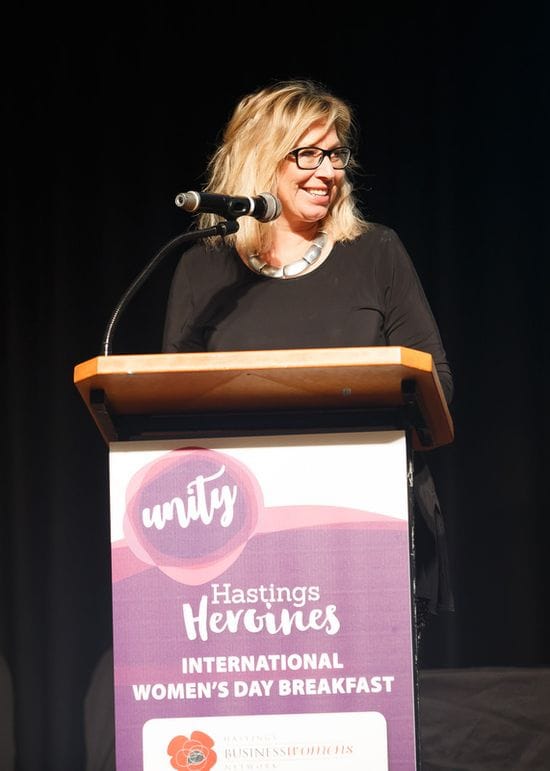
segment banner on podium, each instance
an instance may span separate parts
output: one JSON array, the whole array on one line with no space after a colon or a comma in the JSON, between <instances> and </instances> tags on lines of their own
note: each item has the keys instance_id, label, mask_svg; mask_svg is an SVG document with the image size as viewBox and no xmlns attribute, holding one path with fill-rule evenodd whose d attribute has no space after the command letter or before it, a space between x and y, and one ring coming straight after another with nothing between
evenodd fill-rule
<instances>
[{"instance_id":1,"label":"banner on podium","mask_svg":"<svg viewBox=\"0 0 550 771\"><path fill-rule=\"evenodd\" d=\"M110 444L110 465L116 747L118 771L189 769L204 771L360 769L402 771L416 768L416 758L406 438L402 431L195 439L191 441L121 442Z\"/></svg>"}]
</instances>

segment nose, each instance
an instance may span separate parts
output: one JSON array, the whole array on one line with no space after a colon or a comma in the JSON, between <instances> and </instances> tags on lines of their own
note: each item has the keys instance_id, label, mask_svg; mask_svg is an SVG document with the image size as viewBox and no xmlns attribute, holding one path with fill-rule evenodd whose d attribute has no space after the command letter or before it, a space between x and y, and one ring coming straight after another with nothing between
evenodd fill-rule
<instances>
[{"instance_id":1,"label":"nose","mask_svg":"<svg viewBox=\"0 0 550 771\"><path fill-rule=\"evenodd\" d=\"M333 178L335 174L335 170L328 156L325 156L320 164L317 168L317 174L324 177Z\"/></svg>"}]
</instances>

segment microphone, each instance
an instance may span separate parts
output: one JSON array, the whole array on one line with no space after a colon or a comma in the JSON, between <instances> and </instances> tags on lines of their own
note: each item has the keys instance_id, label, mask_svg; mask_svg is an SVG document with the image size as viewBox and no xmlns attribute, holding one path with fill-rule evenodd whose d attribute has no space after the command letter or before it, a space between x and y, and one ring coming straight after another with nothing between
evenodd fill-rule
<instances>
[{"instance_id":1,"label":"microphone","mask_svg":"<svg viewBox=\"0 0 550 771\"><path fill-rule=\"evenodd\" d=\"M222 194L206 193L191 191L184 193L179 193L175 199L176 205L188 212L194 213L203 212L213 213L234 221L240 216L249 215L262 222L270 222L281 215L281 203L275 196L269 193L263 193L257 197L237 196L230 196Z\"/></svg>"}]
</instances>

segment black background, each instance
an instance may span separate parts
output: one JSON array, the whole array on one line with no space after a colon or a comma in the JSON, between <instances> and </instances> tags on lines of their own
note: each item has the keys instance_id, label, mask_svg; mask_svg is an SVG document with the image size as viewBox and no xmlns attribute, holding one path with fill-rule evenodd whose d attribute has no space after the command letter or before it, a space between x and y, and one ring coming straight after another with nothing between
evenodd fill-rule
<instances>
[{"instance_id":1,"label":"black background","mask_svg":"<svg viewBox=\"0 0 550 771\"><path fill-rule=\"evenodd\" d=\"M457 610L434 620L427 633L423 667L550 666L548 523L548 204L548 16L540 3L505 10L504 5L435 3L366 5L361 23L350 9L266 8L265 22L250 8L188 10L189 3L159 2L121 12L94 5L80 8L77 16L22 4L2 32L3 109L2 176L3 325L0 646L14 678L18 759L23 771L74 770L84 767L82 704L93 668L111 641L107 450L73 384L74 365L99 355L105 325L119 297L155 252L190 223L173 204L176 193L200 187L205 163L238 97L275 79L306 76L318 79L355 106L362 130L360 199L370 219L395 227L412 256L441 329L455 378L455 443L431 453L431 463L448 522ZM166 259L129 306L113 339L113 353L158 352L168 286L178 253Z\"/></svg>"}]
</instances>

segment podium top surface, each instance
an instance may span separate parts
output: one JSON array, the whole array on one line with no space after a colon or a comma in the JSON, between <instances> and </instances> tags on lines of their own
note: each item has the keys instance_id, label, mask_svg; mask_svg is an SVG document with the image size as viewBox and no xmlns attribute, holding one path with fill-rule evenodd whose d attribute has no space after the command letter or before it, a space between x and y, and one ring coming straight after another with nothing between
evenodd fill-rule
<instances>
[{"instance_id":1,"label":"podium top surface","mask_svg":"<svg viewBox=\"0 0 550 771\"><path fill-rule=\"evenodd\" d=\"M401 347L360 347L355 348L303 349L201 353L151 354L98 356L75 366L74 382L98 426L106 438L104 428L92 403L92 392L103 391L112 416L155 415L294 410L339 410L396 407L404 404L402 381L414 381L417 398L431 437L429 449L452 442L454 433L452 421L431 354Z\"/></svg>"}]
</instances>

